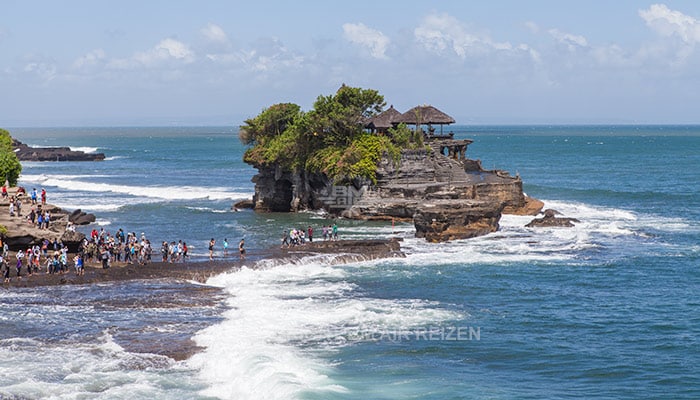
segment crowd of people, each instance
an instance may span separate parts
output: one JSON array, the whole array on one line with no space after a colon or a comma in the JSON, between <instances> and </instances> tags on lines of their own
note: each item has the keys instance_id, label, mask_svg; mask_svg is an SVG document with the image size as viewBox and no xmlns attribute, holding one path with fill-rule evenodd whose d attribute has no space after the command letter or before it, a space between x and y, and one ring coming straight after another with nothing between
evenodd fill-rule
<instances>
[{"instance_id":1,"label":"crowd of people","mask_svg":"<svg viewBox=\"0 0 700 400\"><path fill-rule=\"evenodd\" d=\"M51 215L50 211L45 209L47 196L46 191L43 187L40 193L34 187L30 195L31 207L30 211L25 217L28 223L34 225L39 229L48 229L51 222ZM9 202L8 209L10 217L22 217L22 213L24 198L28 195L23 187L18 187L16 191L13 195L9 195L6 186L2 186L2 195L3 199L9 198Z\"/></svg>"},{"instance_id":2,"label":"crowd of people","mask_svg":"<svg viewBox=\"0 0 700 400\"><path fill-rule=\"evenodd\" d=\"M282 241L281 248L287 248L295 246L304 245L307 241L312 244L314 236L313 228L310 224L306 229L300 228L284 229L282 235ZM334 241L338 240L338 228L336 222L331 225L322 225L322 233L323 241Z\"/></svg>"},{"instance_id":3,"label":"crowd of people","mask_svg":"<svg viewBox=\"0 0 700 400\"><path fill-rule=\"evenodd\" d=\"M2 251L0 258L0 273L6 283L10 281L11 272L13 263L16 271L17 278L21 279L23 269L28 276L44 271L49 274L60 274L69 272L69 264L68 247L58 239L51 241L44 239L40 244L29 246L25 249L19 249L14 256L15 261L11 261L8 243L0 239L0 244ZM79 253L74 256L72 261L76 274L81 275L84 273L83 254Z\"/></svg>"},{"instance_id":4,"label":"crowd of people","mask_svg":"<svg viewBox=\"0 0 700 400\"><path fill-rule=\"evenodd\" d=\"M186 242L179 240L178 242L172 241L169 244L167 241L163 241L161 247L162 262L167 262L171 263L180 262L185 262L188 257L188 247Z\"/></svg>"},{"instance_id":5,"label":"crowd of people","mask_svg":"<svg viewBox=\"0 0 700 400\"><path fill-rule=\"evenodd\" d=\"M113 235L101 227L92 230L80 244L77 253L70 257L66 246L58 239L49 240L45 239L38 244L19 250L11 258L7 244L0 240L0 275L4 278L5 282L9 282L13 265L16 272L17 279L21 279L23 273L29 276L41 272L49 274L65 274L74 268L76 275L83 275L85 264L94 263L99 264L106 269L115 263L147 265L153 261L153 248L150 241L143 232L139 236L134 232L126 232L120 227ZM38 229L48 230L51 223L51 214L46 208L46 190L42 188L40 193L34 187L29 195L20 187L11 197L8 193L7 186L2 186L2 197L9 200L9 211L11 216L22 217L22 204L31 201L31 209L26 218L29 224L35 224ZM162 262L167 263L187 262L189 249L186 241L162 241L160 248ZM303 245L314 240L314 229L310 224L306 229L302 228L285 229L282 238L282 247L290 247ZM338 225L333 223L321 227L323 241L338 241ZM245 239L241 239L238 245L238 257L243 261L246 256ZM210 260L214 259L216 248L216 241L213 237L209 242L208 247ZM229 239L223 238L223 258L229 257ZM75 227L69 223L66 230L74 231Z\"/></svg>"}]
</instances>

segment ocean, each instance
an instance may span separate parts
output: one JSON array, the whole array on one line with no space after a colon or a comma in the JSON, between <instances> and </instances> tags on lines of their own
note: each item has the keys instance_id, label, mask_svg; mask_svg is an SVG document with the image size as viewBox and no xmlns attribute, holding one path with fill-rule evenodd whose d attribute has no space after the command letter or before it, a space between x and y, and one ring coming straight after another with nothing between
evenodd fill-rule
<instances>
[{"instance_id":1,"label":"ocean","mask_svg":"<svg viewBox=\"0 0 700 400\"><path fill-rule=\"evenodd\" d=\"M20 185L47 189L49 202L71 210L78 208L97 215L96 228L144 233L154 242L185 240L195 259L206 259L208 240L217 239L217 257L221 257L224 238L234 250L243 237L251 255L244 268L211 278L204 286L195 282L141 281L24 289L0 289L0 399L351 399L700 399L700 126L452 126L457 138L473 138L466 156L481 160L485 169L501 168L522 177L526 194L544 201L546 206L581 221L573 228L531 229L523 227L533 217L503 216L500 231L478 238L434 245L413 237L413 225L337 220L341 238L401 237L407 257L335 266L332 255L307 258L300 262L258 261L268 249L279 244L281 230L295 226L321 226L329 222L321 213L265 214L230 209L234 201L252 197L254 169L242 162L243 148L233 127L19 128L9 130L20 140L33 146L64 146L107 154L104 162L24 162ZM152 349L189 340L200 350L183 361L157 354ZM208 299L187 294L205 286L220 288Z\"/></svg>"}]
</instances>

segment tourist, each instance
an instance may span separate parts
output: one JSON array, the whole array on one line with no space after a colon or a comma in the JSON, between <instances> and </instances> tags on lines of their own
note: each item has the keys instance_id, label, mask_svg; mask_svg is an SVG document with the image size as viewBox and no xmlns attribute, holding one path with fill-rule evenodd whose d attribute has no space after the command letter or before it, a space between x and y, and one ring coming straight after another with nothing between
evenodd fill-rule
<instances>
[{"instance_id":1,"label":"tourist","mask_svg":"<svg viewBox=\"0 0 700 400\"><path fill-rule=\"evenodd\" d=\"M228 256L228 243L227 238L224 238L223 243L223 253L224 257Z\"/></svg>"},{"instance_id":2,"label":"tourist","mask_svg":"<svg viewBox=\"0 0 700 400\"><path fill-rule=\"evenodd\" d=\"M4 185L2 187L2 198L4 199L8 197L7 187L8 186Z\"/></svg>"},{"instance_id":3,"label":"tourist","mask_svg":"<svg viewBox=\"0 0 700 400\"><path fill-rule=\"evenodd\" d=\"M42 187L41 194L41 204L44 205L46 204L46 199L47 195L46 194L46 190L43 188Z\"/></svg>"},{"instance_id":4,"label":"tourist","mask_svg":"<svg viewBox=\"0 0 700 400\"><path fill-rule=\"evenodd\" d=\"M312 243L313 241L313 229L310 224L307 230L309 242Z\"/></svg>"},{"instance_id":5,"label":"tourist","mask_svg":"<svg viewBox=\"0 0 700 400\"><path fill-rule=\"evenodd\" d=\"M34 271L38 272L40 269L40 264L41 252L39 244L32 247L32 248L34 263Z\"/></svg>"},{"instance_id":6,"label":"tourist","mask_svg":"<svg viewBox=\"0 0 700 400\"><path fill-rule=\"evenodd\" d=\"M84 268L82 256L79 252L78 254L76 254L73 260L74 262L76 275L81 276L79 275L84 275Z\"/></svg>"},{"instance_id":7,"label":"tourist","mask_svg":"<svg viewBox=\"0 0 700 400\"><path fill-rule=\"evenodd\" d=\"M185 262L187 257L188 257L188 247L186 243L187 242L183 242L183 262Z\"/></svg>"},{"instance_id":8,"label":"tourist","mask_svg":"<svg viewBox=\"0 0 700 400\"><path fill-rule=\"evenodd\" d=\"M17 272L17 275L18 279L21 279L21 275L22 261L24 257L24 251L20 249L16 254L15 256L17 260L16 268Z\"/></svg>"},{"instance_id":9,"label":"tourist","mask_svg":"<svg viewBox=\"0 0 700 400\"><path fill-rule=\"evenodd\" d=\"M332 240L337 241L338 239L338 228L336 223L334 221L332 228Z\"/></svg>"},{"instance_id":10,"label":"tourist","mask_svg":"<svg viewBox=\"0 0 700 400\"><path fill-rule=\"evenodd\" d=\"M3 273L4 281L4 283L9 283L10 281L10 268L6 260L6 257L2 256L1 258L0 256L0 269Z\"/></svg>"},{"instance_id":11,"label":"tourist","mask_svg":"<svg viewBox=\"0 0 700 400\"><path fill-rule=\"evenodd\" d=\"M215 239L213 238L211 238L208 248L209 250L209 259L212 260L213 260L214 249L215 243Z\"/></svg>"},{"instance_id":12,"label":"tourist","mask_svg":"<svg viewBox=\"0 0 700 400\"><path fill-rule=\"evenodd\" d=\"M283 230L282 243L281 248L283 248L286 246L287 248L290 247L290 243L291 244L289 231L286 229Z\"/></svg>"},{"instance_id":13,"label":"tourist","mask_svg":"<svg viewBox=\"0 0 700 400\"><path fill-rule=\"evenodd\" d=\"M246 253L244 246L244 239L242 239L240 240L238 248L239 248L240 258L241 260L245 259L245 251Z\"/></svg>"},{"instance_id":14,"label":"tourist","mask_svg":"<svg viewBox=\"0 0 700 400\"><path fill-rule=\"evenodd\" d=\"M168 258L169 248L167 241L163 241L161 248L162 261L163 263L167 262Z\"/></svg>"},{"instance_id":15,"label":"tourist","mask_svg":"<svg viewBox=\"0 0 700 400\"><path fill-rule=\"evenodd\" d=\"M34 255L31 247L30 247L25 251L25 255L27 259L27 266L28 276L32 276L32 271L34 260Z\"/></svg>"},{"instance_id":16,"label":"tourist","mask_svg":"<svg viewBox=\"0 0 700 400\"><path fill-rule=\"evenodd\" d=\"M109 267L110 255L107 249L103 247L100 254L101 259L102 263L102 268L104 269L108 269Z\"/></svg>"},{"instance_id":17,"label":"tourist","mask_svg":"<svg viewBox=\"0 0 700 400\"><path fill-rule=\"evenodd\" d=\"M9 204L9 213L10 217L14 217L15 213L15 207L14 200L11 200Z\"/></svg>"},{"instance_id":18,"label":"tourist","mask_svg":"<svg viewBox=\"0 0 700 400\"><path fill-rule=\"evenodd\" d=\"M38 195L36 187L35 189L34 187L31 193L31 203L32 205L36 205L37 203Z\"/></svg>"},{"instance_id":19,"label":"tourist","mask_svg":"<svg viewBox=\"0 0 700 400\"><path fill-rule=\"evenodd\" d=\"M174 263L178 261L177 259L178 253L178 248L176 243L174 242L176 241L172 241L169 248L170 256L170 263Z\"/></svg>"}]
</instances>

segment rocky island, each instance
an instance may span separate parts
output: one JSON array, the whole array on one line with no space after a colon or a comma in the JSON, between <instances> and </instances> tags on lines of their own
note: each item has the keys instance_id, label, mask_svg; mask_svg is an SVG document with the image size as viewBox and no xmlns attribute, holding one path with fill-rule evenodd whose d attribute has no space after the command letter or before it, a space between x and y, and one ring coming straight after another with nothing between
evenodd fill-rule
<instances>
[{"instance_id":1,"label":"rocky island","mask_svg":"<svg viewBox=\"0 0 700 400\"><path fill-rule=\"evenodd\" d=\"M81 151L72 150L68 147L31 147L13 138L12 145L13 150L20 161L100 161L105 159L104 153L88 153Z\"/></svg>"},{"instance_id":2,"label":"rocky island","mask_svg":"<svg viewBox=\"0 0 700 400\"><path fill-rule=\"evenodd\" d=\"M434 242L475 237L496 231L502 213L536 215L542 208L542 202L526 197L523 192L521 178L500 170L484 170L480 161L467 158L466 151L472 139L455 139L452 133L442 133L444 125L455 123L454 119L432 106L417 106L402 114L392 107L384 111L384 98L375 91L343 86L332 96L319 96L312 111L304 113L294 104L277 104L265 110L255 118L247 120L240 130L241 141L252 146L245 154L244 160L259 170L254 177L255 189L252 205L256 211L290 212L323 209L335 215L353 219L390 219L413 220L417 236Z\"/></svg>"}]
</instances>

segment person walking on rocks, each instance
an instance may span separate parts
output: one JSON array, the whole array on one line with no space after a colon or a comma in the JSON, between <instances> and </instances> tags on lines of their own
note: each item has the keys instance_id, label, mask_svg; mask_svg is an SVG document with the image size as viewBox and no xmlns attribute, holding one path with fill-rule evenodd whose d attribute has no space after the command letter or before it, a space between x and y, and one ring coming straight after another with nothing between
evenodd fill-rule
<instances>
[{"instance_id":1,"label":"person walking on rocks","mask_svg":"<svg viewBox=\"0 0 700 400\"><path fill-rule=\"evenodd\" d=\"M18 279L21 279L21 271L24 254L23 250L20 249L16 254L17 263L16 266L17 275Z\"/></svg>"},{"instance_id":2,"label":"person walking on rocks","mask_svg":"<svg viewBox=\"0 0 700 400\"><path fill-rule=\"evenodd\" d=\"M42 187L41 194L41 201L42 205L45 205L46 203L46 190L43 188Z\"/></svg>"},{"instance_id":3,"label":"person walking on rocks","mask_svg":"<svg viewBox=\"0 0 700 400\"><path fill-rule=\"evenodd\" d=\"M240 240L238 248L239 246L240 259L243 260L245 259L245 251L244 244L245 246L244 239L243 239Z\"/></svg>"},{"instance_id":4,"label":"person walking on rocks","mask_svg":"<svg viewBox=\"0 0 700 400\"><path fill-rule=\"evenodd\" d=\"M212 260L213 260L214 249L215 243L215 239L213 238L211 238L208 248L209 250L209 259Z\"/></svg>"},{"instance_id":5,"label":"person walking on rocks","mask_svg":"<svg viewBox=\"0 0 700 400\"><path fill-rule=\"evenodd\" d=\"M2 256L1 258L0 256L0 269L3 273L4 283L9 283L10 281L10 268L7 262L6 257Z\"/></svg>"}]
</instances>

